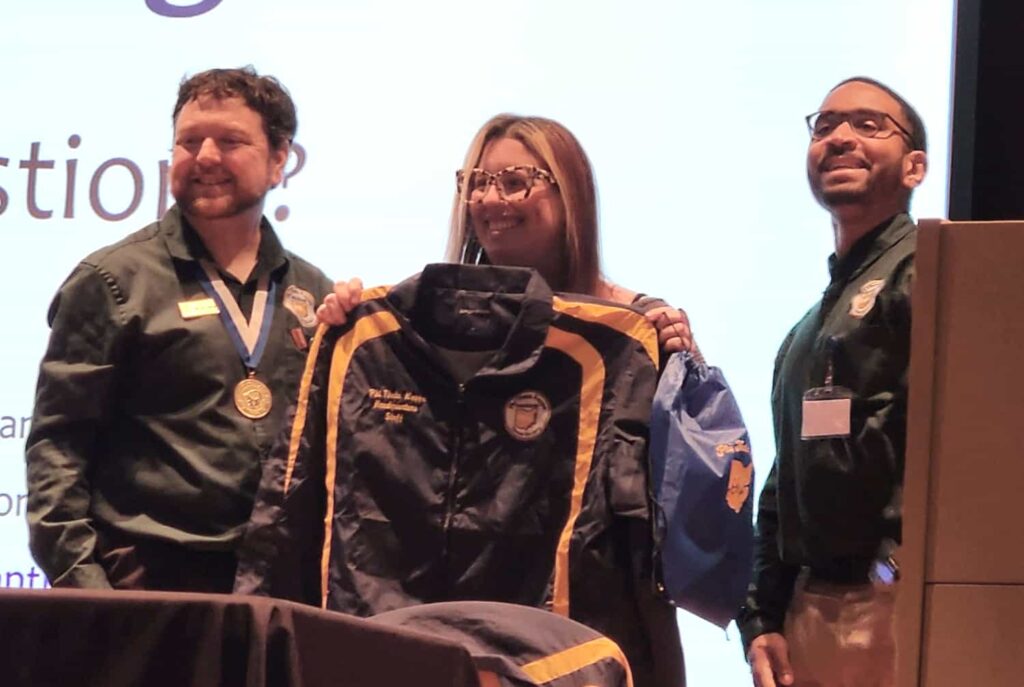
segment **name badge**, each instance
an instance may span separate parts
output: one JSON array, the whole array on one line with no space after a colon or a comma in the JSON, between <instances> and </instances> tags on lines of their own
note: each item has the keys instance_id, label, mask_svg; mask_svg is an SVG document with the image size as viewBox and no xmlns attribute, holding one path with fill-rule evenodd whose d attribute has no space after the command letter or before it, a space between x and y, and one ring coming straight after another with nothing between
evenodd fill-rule
<instances>
[{"instance_id":1,"label":"name badge","mask_svg":"<svg viewBox=\"0 0 1024 687\"><path fill-rule=\"evenodd\" d=\"M211 298L194 300L179 302L178 307L182 318L187 320L210 315L217 315L220 311L215 301Z\"/></svg>"},{"instance_id":2,"label":"name badge","mask_svg":"<svg viewBox=\"0 0 1024 687\"><path fill-rule=\"evenodd\" d=\"M803 395L801 439L805 440L849 437L851 429L852 391L843 387L830 386L810 389Z\"/></svg>"}]
</instances>

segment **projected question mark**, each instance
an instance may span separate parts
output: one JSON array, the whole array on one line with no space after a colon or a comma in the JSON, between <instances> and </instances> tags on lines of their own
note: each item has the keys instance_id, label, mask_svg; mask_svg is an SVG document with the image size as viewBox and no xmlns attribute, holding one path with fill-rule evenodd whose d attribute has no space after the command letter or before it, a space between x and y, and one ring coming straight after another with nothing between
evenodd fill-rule
<instances>
[{"instance_id":1,"label":"projected question mark","mask_svg":"<svg viewBox=\"0 0 1024 687\"><path fill-rule=\"evenodd\" d=\"M306 153L304 148L301 144L292 143L292 151L294 152L295 164L290 170L285 168L282 181L282 188L287 188L289 179L295 177L301 170L304 166L306 159ZM289 215L289 209L287 205L281 205L275 209L275 218L279 221L283 221L287 219Z\"/></svg>"},{"instance_id":2,"label":"projected question mark","mask_svg":"<svg viewBox=\"0 0 1024 687\"><path fill-rule=\"evenodd\" d=\"M172 4L165 0L146 0L146 6L155 13L162 16L176 18L191 18L208 12L220 4L222 0L202 0L193 4L184 6Z\"/></svg>"}]
</instances>

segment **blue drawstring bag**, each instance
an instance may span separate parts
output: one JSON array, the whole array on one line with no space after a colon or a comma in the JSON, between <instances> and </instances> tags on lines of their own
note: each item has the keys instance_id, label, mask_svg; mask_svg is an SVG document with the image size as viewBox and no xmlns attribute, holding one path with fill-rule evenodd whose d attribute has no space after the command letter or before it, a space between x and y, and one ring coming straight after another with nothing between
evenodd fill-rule
<instances>
[{"instance_id":1,"label":"blue drawstring bag","mask_svg":"<svg viewBox=\"0 0 1024 687\"><path fill-rule=\"evenodd\" d=\"M723 628L733 619L742 604L751 575L753 552L752 494L754 474L749 437L733 394L719 368L709 367L685 352L672 355L660 379L652 409L650 456L654 494L657 505L656 538L659 546L658 557L663 591L675 605Z\"/></svg>"}]
</instances>

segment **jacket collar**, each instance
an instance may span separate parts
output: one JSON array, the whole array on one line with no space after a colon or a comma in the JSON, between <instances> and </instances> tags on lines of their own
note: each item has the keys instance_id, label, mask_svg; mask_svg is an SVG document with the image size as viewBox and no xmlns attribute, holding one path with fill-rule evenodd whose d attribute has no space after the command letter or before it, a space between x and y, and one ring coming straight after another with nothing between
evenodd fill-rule
<instances>
[{"instance_id":1,"label":"jacket collar","mask_svg":"<svg viewBox=\"0 0 1024 687\"><path fill-rule=\"evenodd\" d=\"M422 273L399 284L390 290L387 299L426 346L436 345L457 348L450 344L479 345L478 350L495 350L477 374L503 375L520 373L532 366L540 356L553 314L551 289L537 272L526 268L452 264L431 264Z\"/></svg>"},{"instance_id":2,"label":"jacket collar","mask_svg":"<svg viewBox=\"0 0 1024 687\"><path fill-rule=\"evenodd\" d=\"M828 266L832 283L844 283L853 280L891 248L913 232L915 225L909 214L900 213L884 221L858 240L847 253L839 257L834 253L828 257Z\"/></svg>"}]
</instances>

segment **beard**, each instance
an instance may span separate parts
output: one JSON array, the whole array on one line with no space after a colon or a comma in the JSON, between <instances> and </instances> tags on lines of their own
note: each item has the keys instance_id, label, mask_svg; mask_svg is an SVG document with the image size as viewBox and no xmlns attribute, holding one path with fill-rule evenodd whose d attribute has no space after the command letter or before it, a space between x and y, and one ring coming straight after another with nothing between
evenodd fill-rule
<instances>
[{"instance_id":1,"label":"beard","mask_svg":"<svg viewBox=\"0 0 1024 687\"><path fill-rule=\"evenodd\" d=\"M872 188L872 181L868 179L855 181L849 180L843 182L830 184L826 181L824 172L818 171L814 173L808 173L808 180L813 195L819 204L826 209L840 206L861 204L870 197Z\"/></svg>"},{"instance_id":2,"label":"beard","mask_svg":"<svg viewBox=\"0 0 1024 687\"><path fill-rule=\"evenodd\" d=\"M859 189L847 188L838 188L834 189L816 189L815 196L821 206L828 208L846 205L854 205L863 203L868 196L868 190L863 188Z\"/></svg>"},{"instance_id":3,"label":"beard","mask_svg":"<svg viewBox=\"0 0 1024 687\"><path fill-rule=\"evenodd\" d=\"M214 195L207 195L197 184L189 182L184 188L173 194L176 201L186 215L204 219L224 219L240 215L263 204L266 194L266 190L261 193L240 189L232 183L228 191Z\"/></svg>"}]
</instances>

